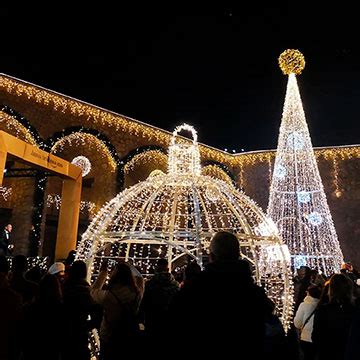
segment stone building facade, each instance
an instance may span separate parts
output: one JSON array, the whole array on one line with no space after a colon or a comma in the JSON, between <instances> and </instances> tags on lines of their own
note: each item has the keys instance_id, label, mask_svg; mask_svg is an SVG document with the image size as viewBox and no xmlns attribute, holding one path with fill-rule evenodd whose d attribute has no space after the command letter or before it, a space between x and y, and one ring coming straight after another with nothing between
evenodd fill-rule
<instances>
[{"instance_id":1,"label":"stone building facade","mask_svg":"<svg viewBox=\"0 0 360 360\"><path fill-rule=\"evenodd\" d=\"M167 149L172 134L165 131L126 117L10 77L6 75L0 75L0 129L5 131L69 161L80 155L87 157L91 163L91 172L83 178L82 205L79 227L79 235L83 232L95 212L122 189L143 180L155 169L166 171L167 165ZM39 254L52 255L54 250L61 184L61 179L30 168L14 159L8 159L7 171L3 185L13 190L6 200L0 195L0 226L10 221L14 227L13 239L18 253L30 253L34 242L40 242ZM328 200L345 258L360 267L360 223L358 206L360 198L359 184L360 166L360 146L349 146L315 149L315 151ZM263 151L235 154L230 154L201 144L200 149L204 173L232 182L252 198L266 211L272 167L275 155L275 151ZM185 137L178 141L188 141Z\"/></svg>"}]
</instances>

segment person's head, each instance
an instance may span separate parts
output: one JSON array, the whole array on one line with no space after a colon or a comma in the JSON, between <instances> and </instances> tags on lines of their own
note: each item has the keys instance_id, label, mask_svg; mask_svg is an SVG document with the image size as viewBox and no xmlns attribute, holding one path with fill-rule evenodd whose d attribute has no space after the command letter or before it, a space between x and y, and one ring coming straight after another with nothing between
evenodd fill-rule
<instances>
[{"instance_id":1,"label":"person's head","mask_svg":"<svg viewBox=\"0 0 360 360\"><path fill-rule=\"evenodd\" d=\"M301 267L297 269L297 274L300 279L304 279L308 277L310 277L311 273L311 269L307 266L299 266Z\"/></svg>"},{"instance_id":2,"label":"person's head","mask_svg":"<svg viewBox=\"0 0 360 360\"><path fill-rule=\"evenodd\" d=\"M157 265L156 270L158 273L163 272L167 272L169 271L168 260L165 258L161 258L157 261Z\"/></svg>"},{"instance_id":3,"label":"person's head","mask_svg":"<svg viewBox=\"0 0 360 360\"><path fill-rule=\"evenodd\" d=\"M39 286L39 301L44 304L60 304L62 301L62 295L60 283L58 279L55 275L47 274L41 279Z\"/></svg>"},{"instance_id":4,"label":"person's head","mask_svg":"<svg viewBox=\"0 0 360 360\"><path fill-rule=\"evenodd\" d=\"M32 281L38 283L40 282L42 277L42 273L40 267L37 265L33 267L26 272L25 277L27 280Z\"/></svg>"},{"instance_id":5,"label":"person's head","mask_svg":"<svg viewBox=\"0 0 360 360\"><path fill-rule=\"evenodd\" d=\"M196 262L190 262L186 267L184 272L185 278L185 280L190 280L197 276L197 275L201 273L201 269L200 265Z\"/></svg>"},{"instance_id":6,"label":"person's head","mask_svg":"<svg viewBox=\"0 0 360 360\"><path fill-rule=\"evenodd\" d=\"M12 230L12 224L6 224L5 228L4 229L9 232L13 231Z\"/></svg>"},{"instance_id":7,"label":"person's head","mask_svg":"<svg viewBox=\"0 0 360 360\"><path fill-rule=\"evenodd\" d=\"M239 259L240 253L240 249L239 242L236 236L229 232L222 231L218 232L212 237L210 245L210 261L235 261Z\"/></svg>"},{"instance_id":8,"label":"person's head","mask_svg":"<svg viewBox=\"0 0 360 360\"><path fill-rule=\"evenodd\" d=\"M329 287L329 301L332 303L340 303L338 304L351 303L353 300L353 284L351 280L346 276L342 274L335 274L330 278Z\"/></svg>"},{"instance_id":9,"label":"person's head","mask_svg":"<svg viewBox=\"0 0 360 360\"><path fill-rule=\"evenodd\" d=\"M109 281L109 286L110 288L115 285L118 284L129 287L133 289L137 289L134 277L131 270L130 266L124 262L118 262L115 266L111 273Z\"/></svg>"},{"instance_id":10,"label":"person's head","mask_svg":"<svg viewBox=\"0 0 360 360\"><path fill-rule=\"evenodd\" d=\"M85 262L80 260L76 260L78 261L74 261L69 271L69 279L74 280L81 280L86 279L87 273L87 268Z\"/></svg>"},{"instance_id":11,"label":"person's head","mask_svg":"<svg viewBox=\"0 0 360 360\"><path fill-rule=\"evenodd\" d=\"M12 263L12 271L18 273L24 273L27 271L28 265L27 259L26 256L22 255L17 255L13 258Z\"/></svg>"},{"instance_id":12,"label":"person's head","mask_svg":"<svg viewBox=\"0 0 360 360\"><path fill-rule=\"evenodd\" d=\"M70 266L74 261L75 260L76 252L75 250L71 250L68 254L68 255L65 261L65 264Z\"/></svg>"},{"instance_id":13,"label":"person's head","mask_svg":"<svg viewBox=\"0 0 360 360\"><path fill-rule=\"evenodd\" d=\"M320 299L322 290L319 286L314 285L310 285L307 289L307 291L308 295L314 298L319 299Z\"/></svg>"},{"instance_id":14,"label":"person's head","mask_svg":"<svg viewBox=\"0 0 360 360\"><path fill-rule=\"evenodd\" d=\"M54 275L60 279L58 280L62 280L64 278L65 274L65 265L61 262L55 262L55 263L51 265L48 271L48 274L53 275Z\"/></svg>"}]
</instances>

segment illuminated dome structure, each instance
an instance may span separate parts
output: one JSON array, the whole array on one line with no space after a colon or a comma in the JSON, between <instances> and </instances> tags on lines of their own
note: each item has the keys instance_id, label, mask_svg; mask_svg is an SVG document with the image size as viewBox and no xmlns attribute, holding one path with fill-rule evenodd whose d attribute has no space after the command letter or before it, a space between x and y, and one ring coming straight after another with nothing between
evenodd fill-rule
<instances>
[{"instance_id":1,"label":"illuminated dome structure","mask_svg":"<svg viewBox=\"0 0 360 360\"><path fill-rule=\"evenodd\" d=\"M166 257L173 268L188 258L193 258L202 266L206 260L211 236L218 231L229 231L235 233L239 240L242 258L246 259L252 264L254 279L263 286L275 303L283 323L287 327L292 311L292 287L289 266L290 255L278 236L275 225L250 198L230 184L201 174L200 155L197 143L197 134L191 126L185 124L175 129L168 153L168 174L154 170L147 179L121 192L101 209L83 235L77 251L77 258L87 261L90 265L92 277L96 276L104 258L129 260L141 269L144 275L149 276L158 258ZM177 133L182 130L191 131L193 138L192 143L183 139L177 140Z\"/></svg>"}]
</instances>

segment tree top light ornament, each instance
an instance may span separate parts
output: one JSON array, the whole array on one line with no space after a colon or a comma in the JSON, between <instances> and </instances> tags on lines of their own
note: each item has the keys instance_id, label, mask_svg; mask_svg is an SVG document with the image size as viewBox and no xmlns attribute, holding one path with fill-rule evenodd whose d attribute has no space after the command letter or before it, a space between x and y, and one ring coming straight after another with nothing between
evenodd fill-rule
<instances>
[{"instance_id":1,"label":"tree top light ornament","mask_svg":"<svg viewBox=\"0 0 360 360\"><path fill-rule=\"evenodd\" d=\"M343 258L330 212L315 157L298 87L296 77L304 69L305 63L304 56L297 50L290 49L283 52L279 58L279 65L283 73L289 76L279 136L276 156L270 192L268 214L273 220L277 226L284 242L288 245L291 254L292 264L295 268L305 265L315 268L328 275L339 271Z\"/></svg>"},{"instance_id":2,"label":"tree top light ornament","mask_svg":"<svg viewBox=\"0 0 360 360\"><path fill-rule=\"evenodd\" d=\"M285 327L289 326L289 320L292 314L292 288L290 268L290 255L287 248L280 239L273 223L251 199L232 185L209 176L201 175L200 155L197 140L197 134L193 127L185 124L175 129L168 151L168 173L156 170L145 180L121 192L101 209L83 235L77 251L77 258L88 261L92 279L97 276L99 269L104 258L111 259L109 267L118 259L130 260L146 277L151 276L158 258L167 258L173 270L179 269L191 259L196 260L202 267L208 258L207 252L212 235L218 231L230 231L235 233L239 240L242 257L251 263L255 280L264 286L270 298L274 300L278 312ZM189 131L193 137L193 142L176 137L181 130Z\"/></svg>"}]
</instances>

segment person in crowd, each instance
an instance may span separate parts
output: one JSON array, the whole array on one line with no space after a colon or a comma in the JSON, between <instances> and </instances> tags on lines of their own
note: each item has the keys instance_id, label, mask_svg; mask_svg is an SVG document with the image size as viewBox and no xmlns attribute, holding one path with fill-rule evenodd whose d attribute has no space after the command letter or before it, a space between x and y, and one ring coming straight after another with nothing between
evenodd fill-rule
<instances>
[{"instance_id":1,"label":"person in crowd","mask_svg":"<svg viewBox=\"0 0 360 360\"><path fill-rule=\"evenodd\" d=\"M67 332L63 335L66 337L65 342L65 350L64 359L90 360L90 354L88 346L88 334L91 329L91 324L88 318L92 316L95 309L95 305L90 293L90 284L86 281L87 271L86 264L82 261L79 260L72 263L72 266L70 267L68 277L65 282L63 288L63 297Z\"/></svg>"},{"instance_id":2,"label":"person in crowd","mask_svg":"<svg viewBox=\"0 0 360 360\"><path fill-rule=\"evenodd\" d=\"M11 223L10 225L10 223L5 226L3 230L0 234L0 255L3 255L8 256L12 254L14 247L14 246L11 242L11 233L13 228Z\"/></svg>"},{"instance_id":3,"label":"person in crowd","mask_svg":"<svg viewBox=\"0 0 360 360\"><path fill-rule=\"evenodd\" d=\"M104 287L107 275L107 263L105 260L102 264L99 275L91 288L91 294L94 300L103 306L103 318L100 329L101 351L102 359L107 360L118 359L124 356L124 348L130 348L135 344L138 338L139 332L138 313L140 304L143 294L143 285L140 289L137 285L139 282L135 280L133 273L131 269L132 265L127 263L121 262L117 263L111 273L108 285L105 289Z\"/></svg>"},{"instance_id":4,"label":"person in crowd","mask_svg":"<svg viewBox=\"0 0 360 360\"><path fill-rule=\"evenodd\" d=\"M310 284L317 286L321 288L323 287L326 280L326 279L323 275L319 273L317 269L311 269L310 272Z\"/></svg>"},{"instance_id":5,"label":"person in crowd","mask_svg":"<svg viewBox=\"0 0 360 360\"><path fill-rule=\"evenodd\" d=\"M185 268L183 278L183 280L181 284L181 288L190 282L194 281L201 272L201 268L199 264L195 261L190 261Z\"/></svg>"},{"instance_id":6,"label":"person in crowd","mask_svg":"<svg viewBox=\"0 0 360 360\"><path fill-rule=\"evenodd\" d=\"M302 351L304 355L304 360L315 360L315 350L312 341L311 337L313 328L314 315L321 295L321 287L314 285L310 285L306 292L307 294L303 301L300 305L296 313L294 320L295 327L299 329L300 335L300 344Z\"/></svg>"},{"instance_id":7,"label":"person in crowd","mask_svg":"<svg viewBox=\"0 0 360 360\"><path fill-rule=\"evenodd\" d=\"M25 279L26 279L37 284L39 284L43 275L43 273L39 265L35 265L25 273Z\"/></svg>"},{"instance_id":8,"label":"person in crowd","mask_svg":"<svg viewBox=\"0 0 360 360\"><path fill-rule=\"evenodd\" d=\"M160 337L164 336L167 331L168 319L168 307L173 297L179 289L179 283L175 280L173 275L169 271L168 259L162 258L158 260L155 275L145 283L145 290L142 304L142 308L144 319L145 331L148 338Z\"/></svg>"},{"instance_id":9,"label":"person in crowd","mask_svg":"<svg viewBox=\"0 0 360 360\"><path fill-rule=\"evenodd\" d=\"M353 303L353 283L348 277L342 274L335 274L330 278L329 287L329 303L319 306L315 313L312 336L313 343L318 353L319 360L325 360L332 359L343 360L345 355L346 348L351 325L356 309Z\"/></svg>"},{"instance_id":10,"label":"person in crowd","mask_svg":"<svg viewBox=\"0 0 360 360\"><path fill-rule=\"evenodd\" d=\"M293 278L294 284L294 311L296 312L299 306L303 301L306 295L306 292L311 282L311 269L307 266L301 266L301 267L297 269L297 275Z\"/></svg>"},{"instance_id":11,"label":"person in crowd","mask_svg":"<svg viewBox=\"0 0 360 360\"><path fill-rule=\"evenodd\" d=\"M358 307L357 310L352 322L351 328L350 329L349 338L347 344L345 356L345 360L357 360L359 359L359 355L360 333L360 310Z\"/></svg>"},{"instance_id":12,"label":"person in crowd","mask_svg":"<svg viewBox=\"0 0 360 360\"><path fill-rule=\"evenodd\" d=\"M1 255L0 258L0 307L1 311L0 322L0 359L17 359L19 355L20 343L20 334L19 334L22 306L22 297L10 287L8 279L9 271L9 266L5 256Z\"/></svg>"},{"instance_id":13,"label":"person in crowd","mask_svg":"<svg viewBox=\"0 0 360 360\"><path fill-rule=\"evenodd\" d=\"M271 315L273 307L272 302L266 297L264 290L255 284L252 275L248 262L239 258L240 254L239 242L236 236L230 232L220 231L213 236L210 246L210 261L205 268L194 281L182 287L175 296L170 306L171 334L174 338L199 339L199 335L206 340L205 345L194 348L194 356L210 357L228 354L240 353L243 358L262 358L264 352L265 336L265 324L267 317Z\"/></svg>"},{"instance_id":14,"label":"person in crowd","mask_svg":"<svg viewBox=\"0 0 360 360\"><path fill-rule=\"evenodd\" d=\"M48 274L56 276L58 280L62 287L65 277L65 267L64 263L60 262L55 262L50 266L48 270Z\"/></svg>"},{"instance_id":15,"label":"person in crowd","mask_svg":"<svg viewBox=\"0 0 360 360\"><path fill-rule=\"evenodd\" d=\"M16 255L12 261L12 271L11 275L10 284L11 288L20 294L22 297L23 304L25 304L33 302L38 293L38 284L32 281L30 281L25 278L25 274L27 270L28 266L27 258L23 255Z\"/></svg>"},{"instance_id":16,"label":"person in crowd","mask_svg":"<svg viewBox=\"0 0 360 360\"><path fill-rule=\"evenodd\" d=\"M22 328L23 334L23 360L31 359L44 360L52 359L53 360L62 360L63 349L64 345L65 321L61 287L58 278L54 275L46 274L41 281L39 287L39 297L34 303L27 305L24 309L24 320Z\"/></svg>"}]
</instances>

